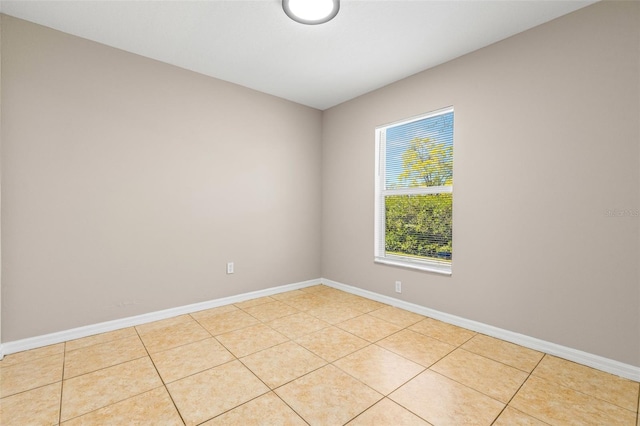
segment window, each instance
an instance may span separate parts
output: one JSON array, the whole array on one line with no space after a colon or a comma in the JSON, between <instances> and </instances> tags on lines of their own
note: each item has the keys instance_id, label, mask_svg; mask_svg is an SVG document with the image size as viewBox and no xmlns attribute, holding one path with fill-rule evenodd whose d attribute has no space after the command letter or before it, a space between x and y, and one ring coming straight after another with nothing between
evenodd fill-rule
<instances>
[{"instance_id":1,"label":"window","mask_svg":"<svg viewBox=\"0 0 640 426\"><path fill-rule=\"evenodd\" d=\"M375 262L426 270L451 275L452 253L453 148L454 111L452 107L400 122L376 128L376 195L375 218Z\"/></svg>"}]
</instances>

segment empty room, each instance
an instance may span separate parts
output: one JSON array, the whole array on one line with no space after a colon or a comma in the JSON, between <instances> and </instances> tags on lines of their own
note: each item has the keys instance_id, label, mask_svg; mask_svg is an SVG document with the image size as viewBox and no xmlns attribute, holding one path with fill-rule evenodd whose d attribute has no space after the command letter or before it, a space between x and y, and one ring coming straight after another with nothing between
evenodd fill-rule
<instances>
[{"instance_id":1,"label":"empty room","mask_svg":"<svg viewBox=\"0 0 640 426\"><path fill-rule=\"evenodd\" d=\"M1 1L0 6L0 425L18 425L433 425L640 425L640 1L556 0L333 0Z\"/></svg>"}]
</instances>

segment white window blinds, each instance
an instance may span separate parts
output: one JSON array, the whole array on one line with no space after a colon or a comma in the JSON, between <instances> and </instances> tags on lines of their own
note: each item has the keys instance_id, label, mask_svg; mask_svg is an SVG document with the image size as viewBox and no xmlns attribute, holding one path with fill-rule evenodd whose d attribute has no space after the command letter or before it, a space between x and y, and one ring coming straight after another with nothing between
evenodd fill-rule
<instances>
[{"instance_id":1,"label":"white window blinds","mask_svg":"<svg viewBox=\"0 0 640 426\"><path fill-rule=\"evenodd\" d=\"M377 148L376 159L376 223L375 260L379 262L411 267L451 274L452 250L453 160L453 132L454 112L452 107L415 118L376 129Z\"/></svg>"}]
</instances>

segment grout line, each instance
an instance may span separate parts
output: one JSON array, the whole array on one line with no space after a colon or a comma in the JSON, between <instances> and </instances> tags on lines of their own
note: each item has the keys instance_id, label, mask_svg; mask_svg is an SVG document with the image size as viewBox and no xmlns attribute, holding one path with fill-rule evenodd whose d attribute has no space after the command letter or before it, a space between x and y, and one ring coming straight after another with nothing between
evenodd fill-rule
<instances>
[{"instance_id":1,"label":"grout line","mask_svg":"<svg viewBox=\"0 0 640 426\"><path fill-rule=\"evenodd\" d=\"M104 341L101 341L84 346L78 348L72 349L67 349L66 346L68 342L72 342L78 340L86 339L94 336L88 336L83 338L66 341L64 342L65 346L64 352L65 354L90 348L98 345L105 344L111 344L114 342L128 338L134 337L136 335L132 334L127 336L119 337ZM120 330L125 330L131 327L135 332L135 327L133 326ZM98 334L98 335L102 334L113 333L111 332L102 333ZM120 331L119 329L114 331Z\"/></svg>"},{"instance_id":2,"label":"grout line","mask_svg":"<svg viewBox=\"0 0 640 426\"><path fill-rule=\"evenodd\" d=\"M427 423L428 425L432 425L431 423L427 421L428 420L424 418L408 408L392 399L387 396L383 399L387 399L392 403L396 405L397 405L413 415Z\"/></svg>"},{"instance_id":3,"label":"grout line","mask_svg":"<svg viewBox=\"0 0 640 426\"><path fill-rule=\"evenodd\" d=\"M352 335L368 343L368 345L333 361L329 361L320 356L312 351L296 342L295 340L285 336L288 340L284 342L265 348L251 354L246 355L245 357L264 351L268 350L274 347L288 342L292 342L297 345L298 345L320 359L322 359L325 364L306 373L298 377L296 377L272 389L271 389L269 385L265 382L244 363L241 359L236 357L236 359L267 387L270 391L266 393L272 392L275 395L284 403L306 423L309 424L300 413L299 413L278 395L275 390L303 377L307 376L320 369L330 365L348 375L364 385L374 390L375 392L380 393L366 384L333 364L336 361L374 344L348 331L338 327L338 325L354 318L347 319L334 324L329 323L324 320L305 311L300 310L294 306L286 304L298 310L298 312L269 320L269 322L299 313L304 313L326 323L328 327L324 327L318 331L325 329L329 327L334 327ZM245 311L248 314L252 316L266 326L281 334L278 330L272 327L266 322ZM230 411L243 405L251 401L248 401L227 411ZM366 314L361 312L356 318ZM313 293L315 297L324 297L321 295L316 295ZM253 400L266 394L264 394L252 399ZM363 412L367 410L372 407L367 407ZM337 301L329 301L329 303L334 303ZM383 399L386 398L382 393ZM254 305L258 307L262 305ZM225 414L223 412L219 415ZM238 308L240 309L245 310L242 308ZM371 406L376 404L378 401ZM307 334L314 333L312 332Z\"/></svg>"},{"instance_id":4,"label":"grout line","mask_svg":"<svg viewBox=\"0 0 640 426\"><path fill-rule=\"evenodd\" d=\"M310 426L310 423L299 413L289 404L283 399L275 392L275 389L274 389L270 391L296 414L300 419L308 425Z\"/></svg>"},{"instance_id":5,"label":"grout line","mask_svg":"<svg viewBox=\"0 0 640 426\"><path fill-rule=\"evenodd\" d=\"M8 395L3 396L0 400L5 400L9 398L39 389L49 386L57 384L63 382L60 380L56 380L56 381L36 386L32 388L27 389ZM3 419L1 418L0 418L1 421Z\"/></svg>"},{"instance_id":6,"label":"grout line","mask_svg":"<svg viewBox=\"0 0 640 426\"><path fill-rule=\"evenodd\" d=\"M65 341L63 344L63 361L60 388L60 402L59 407L58 424L62 424L62 407L63 403L64 383L64 378L66 359L66 347L67 343Z\"/></svg>"},{"instance_id":7,"label":"grout line","mask_svg":"<svg viewBox=\"0 0 640 426\"><path fill-rule=\"evenodd\" d=\"M640 392L639 390L638 397L638 401L636 415L636 424L639 425L640 425Z\"/></svg>"},{"instance_id":8,"label":"grout line","mask_svg":"<svg viewBox=\"0 0 640 426\"><path fill-rule=\"evenodd\" d=\"M372 316L372 317L402 328L389 335L375 341L376 342L371 342L347 330L342 329L337 325L349 320L344 321L335 325L338 328L356 337L366 341L369 344L331 362L329 364L358 381L362 384L368 387L377 393L382 395L382 398L346 422L348 423L352 421L385 399L387 399L428 423L426 420L412 411L389 398L392 393L420 375L430 368L407 358L390 350L375 344L378 342L385 339L390 336L401 332L408 329L413 324L403 327L386 320ZM371 346L375 346L380 349L388 351L400 357L421 367L422 369L416 374L402 383L387 394L380 392L358 378L334 364L336 362L349 356L350 356Z\"/></svg>"},{"instance_id":9,"label":"grout line","mask_svg":"<svg viewBox=\"0 0 640 426\"><path fill-rule=\"evenodd\" d=\"M230 408L220 413L219 413L212 417L204 420L200 424L204 423L227 413L246 404L272 392L271 388L259 377L238 358L232 354L235 358L235 359L221 365L226 364L230 362L237 361L241 363L243 367L244 367L252 374L261 382L266 386L267 392L263 393L252 398L236 406ZM217 366L211 368L217 368ZM207 369L206 372L211 369Z\"/></svg>"},{"instance_id":10,"label":"grout line","mask_svg":"<svg viewBox=\"0 0 640 426\"><path fill-rule=\"evenodd\" d=\"M115 401L99 407L92 409L89 411L85 412L73 417L67 419L63 422L68 422L72 420L77 419L90 414L101 410L124 402L129 400L151 392L161 388L165 388L163 384L158 386L147 390L143 392L126 398L121 400Z\"/></svg>"},{"instance_id":11,"label":"grout line","mask_svg":"<svg viewBox=\"0 0 640 426\"><path fill-rule=\"evenodd\" d=\"M134 329L146 352L148 357L161 381L162 386L168 395L172 403L182 422L186 425L186 422L182 414L178 408L174 399L169 390L156 365L139 333L138 329L134 327Z\"/></svg>"},{"instance_id":12,"label":"grout line","mask_svg":"<svg viewBox=\"0 0 640 426\"><path fill-rule=\"evenodd\" d=\"M464 344L456 348L456 350L459 349L469 353L473 355L481 357L494 362L498 363L502 365L516 370L520 372L525 373L527 374L527 378L531 373L530 371L524 370L523 370L512 365L506 363L499 360L494 359L488 356L483 354L477 353L469 349L462 347ZM535 369L543 357L541 357L541 359L537 362L535 367L532 369Z\"/></svg>"},{"instance_id":13,"label":"grout line","mask_svg":"<svg viewBox=\"0 0 640 426\"><path fill-rule=\"evenodd\" d=\"M492 423L492 425L499 419L502 414L511 403L515 397L519 392L532 375L533 371L537 368L542 361L546 354L544 354L532 369L527 375L525 379L518 388L513 394L509 400L505 405L496 418ZM546 424L547 423L530 414L523 411L522 410L518 410L519 411L526 415L536 419ZM517 410L516 408L512 407L512 408ZM523 370L518 370L521 371Z\"/></svg>"},{"instance_id":14,"label":"grout line","mask_svg":"<svg viewBox=\"0 0 640 426\"><path fill-rule=\"evenodd\" d=\"M56 356L65 353L64 348L63 351L59 353L56 353L45 355L35 357L35 358L17 362L11 364L3 365L3 361L0 361L0 370L12 368L26 363L36 362L45 358ZM4 357L5 363L8 358L15 354L9 354ZM66 343L65 342L61 342L53 345L47 345L50 346L54 346ZM27 350L16 353L17 354L24 352L28 352L31 350ZM32 350L37 350L41 348L32 349Z\"/></svg>"},{"instance_id":15,"label":"grout line","mask_svg":"<svg viewBox=\"0 0 640 426\"><path fill-rule=\"evenodd\" d=\"M372 404L364 409L359 413L353 417L348 420L347 421L344 425L346 425L354 420L358 417L363 414L374 406L381 402L382 401L388 397L383 394L381 394L382 396L382 398L376 401Z\"/></svg>"},{"instance_id":16,"label":"grout line","mask_svg":"<svg viewBox=\"0 0 640 426\"><path fill-rule=\"evenodd\" d=\"M66 381L78 378L87 375L100 371L125 364L134 361L139 360L146 357L148 355L143 355L120 362L118 362L114 364L106 366L90 371L71 377L64 379L65 378L62 379Z\"/></svg>"},{"instance_id":17,"label":"grout line","mask_svg":"<svg viewBox=\"0 0 640 426\"><path fill-rule=\"evenodd\" d=\"M634 413L635 409L630 410L630 409L621 406L613 402L603 399L599 397L574 388L562 383L556 382L551 379L545 378L546 377L537 376L532 373L531 376L536 378L556 387L560 387L571 391L597 400L604 403L618 408L629 412Z\"/></svg>"},{"instance_id":18,"label":"grout line","mask_svg":"<svg viewBox=\"0 0 640 426\"><path fill-rule=\"evenodd\" d=\"M222 347L230 353L233 359L222 364L209 368L212 369L224 365L230 362L237 361L251 373L255 377L261 382L263 383L268 390L266 392L227 410L209 419L204 420L201 424L206 422L214 418L221 416L254 400L270 393L272 393L284 403L297 415L306 423L309 424L307 421L281 398L277 394L274 390L301 377L297 377L273 389L243 362L241 358L236 356L232 351L207 330L211 335L211 337L217 341ZM272 327L266 322L248 312L244 309L239 307L234 304L235 307L256 319L260 325L260 323L266 326L284 336L288 341L276 344L244 356L248 356L268 350L276 346L289 342L297 343L292 339L279 332L279 331ZM271 321L293 315L303 311L299 311L299 312L272 319ZM251 326L243 327L238 329L229 331L229 333L244 329ZM324 365L304 374L306 375L323 367L328 364ZM202 372L198 372L191 375L186 376L176 380L181 380L187 377L189 377ZM259 306L272 302L267 302L262 304L253 306ZM202 324L199 325L206 329ZM225 332L220 334L226 334ZM198 322L197 319L193 318ZM210 370L208 369L203 371Z\"/></svg>"}]
</instances>

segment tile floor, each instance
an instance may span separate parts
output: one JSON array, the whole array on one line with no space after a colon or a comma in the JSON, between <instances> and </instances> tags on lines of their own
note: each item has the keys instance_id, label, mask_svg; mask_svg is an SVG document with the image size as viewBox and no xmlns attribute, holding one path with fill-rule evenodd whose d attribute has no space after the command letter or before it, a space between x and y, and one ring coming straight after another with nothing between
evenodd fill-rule
<instances>
[{"instance_id":1,"label":"tile floor","mask_svg":"<svg viewBox=\"0 0 640 426\"><path fill-rule=\"evenodd\" d=\"M15 425L319 425L617 425L640 426L638 418L639 383L625 379L344 292L320 285L276 295L252 300L6 356L0 363L0 425Z\"/></svg>"}]
</instances>

